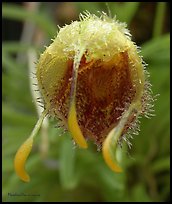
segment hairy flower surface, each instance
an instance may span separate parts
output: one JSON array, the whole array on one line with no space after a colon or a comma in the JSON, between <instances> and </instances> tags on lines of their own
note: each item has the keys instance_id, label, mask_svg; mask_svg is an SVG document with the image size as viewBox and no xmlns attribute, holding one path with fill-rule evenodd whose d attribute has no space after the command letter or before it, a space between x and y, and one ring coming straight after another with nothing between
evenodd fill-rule
<instances>
[{"instance_id":1,"label":"hairy flower surface","mask_svg":"<svg viewBox=\"0 0 172 204\"><path fill-rule=\"evenodd\" d=\"M147 80L146 73L142 59L138 54L138 50L136 46L132 41L129 33L124 24L108 17L104 14L100 17L86 13L80 16L80 21L76 21L61 28L53 42L44 52L40 57L37 65L36 76L37 76L39 89L42 95L45 109L37 125L37 130L46 114L61 120L63 125L71 134L76 143L82 148L87 148L87 139L93 140L98 146L102 148L103 156L108 166L115 172L122 172L121 167L117 164L115 151L117 146L123 139L127 141L127 132L137 130L137 121L140 114L147 115L151 105L152 98L150 92L150 85ZM24 163L31 149L32 144L31 140L27 140L21 147L17 153L15 159L15 169L20 178L25 181L29 181L29 178L24 169Z\"/></svg>"}]
</instances>

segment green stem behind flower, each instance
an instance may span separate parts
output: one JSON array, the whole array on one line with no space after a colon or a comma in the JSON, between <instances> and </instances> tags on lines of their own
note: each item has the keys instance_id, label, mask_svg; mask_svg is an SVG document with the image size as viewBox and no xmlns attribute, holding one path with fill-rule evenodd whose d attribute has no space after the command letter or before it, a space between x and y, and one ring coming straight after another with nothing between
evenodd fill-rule
<instances>
[{"instance_id":1,"label":"green stem behind flower","mask_svg":"<svg viewBox=\"0 0 172 204\"><path fill-rule=\"evenodd\" d=\"M156 11L155 20L153 32L153 37L155 38L161 35L162 33L163 26L164 24L163 25L165 11L166 3L164 2L158 2Z\"/></svg>"}]
</instances>

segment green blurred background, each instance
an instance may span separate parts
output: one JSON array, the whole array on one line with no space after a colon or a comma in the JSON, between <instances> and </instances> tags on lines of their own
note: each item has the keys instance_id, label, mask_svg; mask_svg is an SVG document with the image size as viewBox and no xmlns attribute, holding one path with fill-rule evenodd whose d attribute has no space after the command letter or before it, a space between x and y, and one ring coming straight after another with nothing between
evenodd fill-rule
<instances>
[{"instance_id":1,"label":"green blurred background","mask_svg":"<svg viewBox=\"0 0 172 204\"><path fill-rule=\"evenodd\" d=\"M3 36L2 51L2 128L3 137L2 140L2 174L3 172L2 191L3 201L7 202L14 201L86 201L90 202L105 201L124 201L129 202L140 201L170 201L170 195L170 118L169 114L170 110L170 59L169 15L170 10L169 3L110 2L108 3L102 2L69 2L53 3L25 2L23 3L7 3L2 5L2 31ZM79 13L86 10L99 15L98 11L110 12L112 16L116 15L117 19L127 23L132 35L132 39L142 48L141 54L145 62L148 64L147 69L150 73L150 80L152 84L153 94L160 94L155 103L155 112L156 116L150 119L141 118L141 132L132 141L133 146L130 150L125 144L120 152L121 160L124 172L120 174L113 173L104 163L101 152L97 151L96 146L90 142L88 150L82 150L74 147L72 140L68 133L63 134L62 130L54 127L58 122L50 118L36 137L33 149L27 162L26 168L31 177L31 183L23 183L15 174L13 166L13 159L18 148L28 136L31 132L38 118L37 110L33 99L30 85L33 74L31 73L32 63L36 61L40 54L56 35L58 25L62 26L71 22L71 20L77 20Z\"/></svg>"}]
</instances>

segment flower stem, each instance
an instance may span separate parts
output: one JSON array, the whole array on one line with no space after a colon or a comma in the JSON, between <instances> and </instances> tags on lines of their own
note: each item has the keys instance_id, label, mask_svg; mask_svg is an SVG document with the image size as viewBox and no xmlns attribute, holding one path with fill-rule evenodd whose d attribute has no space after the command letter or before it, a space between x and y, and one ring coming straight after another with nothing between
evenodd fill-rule
<instances>
[{"instance_id":1,"label":"flower stem","mask_svg":"<svg viewBox=\"0 0 172 204\"><path fill-rule=\"evenodd\" d=\"M47 110L44 110L41 115L34 128L30 136L32 138L36 137L35 136L38 132L40 128L44 118L45 118L46 114L47 114Z\"/></svg>"},{"instance_id":2,"label":"flower stem","mask_svg":"<svg viewBox=\"0 0 172 204\"><path fill-rule=\"evenodd\" d=\"M155 19L153 33L153 37L155 38L161 35L162 31L164 18L166 3L164 2L158 2L157 5Z\"/></svg>"}]
</instances>

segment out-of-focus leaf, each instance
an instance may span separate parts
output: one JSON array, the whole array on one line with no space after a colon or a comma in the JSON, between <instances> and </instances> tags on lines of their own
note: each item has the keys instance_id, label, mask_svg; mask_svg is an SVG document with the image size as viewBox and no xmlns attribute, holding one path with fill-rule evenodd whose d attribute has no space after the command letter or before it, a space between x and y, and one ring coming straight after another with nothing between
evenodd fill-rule
<instances>
[{"instance_id":1,"label":"out-of-focus leaf","mask_svg":"<svg viewBox=\"0 0 172 204\"><path fill-rule=\"evenodd\" d=\"M31 99L31 95L29 87L29 78L28 78L26 70L27 66L23 64L17 63L13 57L7 52L6 53L3 49L2 56L2 63L3 67L2 80L2 95L5 99L9 101L9 103L14 105L14 103L16 107L20 107L22 109L27 107L29 109L27 110L33 111L33 108L34 106ZM21 94L21 92L24 92L28 94ZM31 76L29 77L34 77L32 76ZM35 89L37 89L36 86Z\"/></svg>"},{"instance_id":2,"label":"out-of-focus leaf","mask_svg":"<svg viewBox=\"0 0 172 204\"><path fill-rule=\"evenodd\" d=\"M103 163L96 164L97 174L101 187L102 185L101 193L107 202L112 201L120 201L124 195L125 187L125 174L124 170L122 173L116 173L110 170L104 163L103 159L101 157L101 162Z\"/></svg>"},{"instance_id":3,"label":"out-of-focus leaf","mask_svg":"<svg viewBox=\"0 0 172 204\"><path fill-rule=\"evenodd\" d=\"M160 172L161 171L170 171L170 158L168 157L160 159L159 159L153 163L151 167L152 167L152 171L156 173Z\"/></svg>"},{"instance_id":4,"label":"out-of-focus leaf","mask_svg":"<svg viewBox=\"0 0 172 204\"><path fill-rule=\"evenodd\" d=\"M25 10L24 8L19 6L6 4L3 4L2 7L2 17L5 18L9 18L13 20L19 20L26 21L24 20L30 21L33 23L35 23L42 28L49 37L54 37L56 33L57 29L54 23L50 20L49 16L45 15L45 13L41 13L41 12L38 13Z\"/></svg>"},{"instance_id":5,"label":"out-of-focus leaf","mask_svg":"<svg viewBox=\"0 0 172 204\"><path fill-rule=\"evenodd\" d=\"M109 11L110 12L110 16L111 14L113 18L115 15L118 20L126 23L129 24L134 16L138 8L139 4L139 2L102 2L91 2L91 4L87 2L75 2L76 5L80 13L81 12L86 11L86 10L90 12L90 13L94 13L97 14L98 12L103 10L105 12L109 15Z\"/></svg>"},{"instance_id":6,"label":"out-of-focus leaf","mask_svg":"<svg viewBox=\"0 0 172 204\"><path fill-rule=\"evenodd\" d=\"M27 51L29 49L34 49L38 50L38 47L35 46L30 44L26 44L22 43L22 44L16 41L17 42L13 41L9 41L11 42L3 42L2 45L2 50L7 53L10 53L23 52Z\"/></svg>"},{"instance_id":7,"label":"out-of-focus leaf","mask_svg":"<svg viewBox=\"0 0 172 204\"><path fill-rule=\"evenodd\" d=\"M152 202L152 201L148 196L146 190L143 185L140 184L140 185L135 186L132 190L132 196L129 197L132 197L132 202Z\"/></svg>"},{"instance_id":8,"label":"out-of-focus leaf","mask_svg":"<svg viewBox=\"0 0 172 204\"><path fill-rule=\"evenodd\" d=\"M164 19L166 11L167 2L158 2L156 7L156 11L154 23L153 36L155 38L160 36L162 32L164 24Z\"/></svg>"},{"instance_id":9,"label":"out-of-focus leaf","mask_svg":"<svg viewBox=\"0 0 172 204\"><path fill-rule=\"evenodd\" d=\"M1 121L5 124L10 124L12 126L20 125L21 124L25 126L25 125L30 126L28 125L33 125L34 119L33 120L33 115L31 115L24 113L20 112L17 110L16 110L10 106L4 103L3 102L2 109L2 114L3 120Z\"/></svg>"},{"instance_id":10,"label":"out-of-focus leaf","mask_svg":"<svg viewBox=\"0 0 172 204\"><path fill-rule=\"evenodd\" d=\"M104 2L91 2L91 4L87 2L75 2L75 4L78 9L80 13L86 11L90 11L88 12L97 14L98 11L100 11L100 7L102 3L104 6Z\"/></svg>"},{"instance_id":11,"label":"out-of-focus leaf","mask_svg":"<svg viewBox=\"0 0 172 204\"><path fill-rule=\"evenodd\" d=\"M121 2L123 3L119 2L108 2L109 7L111 12L112 12L113 16L115 15L119 21L126 22L128 24L130 23L136 12L138 8L139 4L139 2Z\"/></svg>"},{"instance_id":12,"label":"out-of-focus leaf","mask_svg":"<svg viewBox=\"0 0 172 204\"><path fill-rule=\"evenodd\" d=\"M169 64L170 56L170 38L169 34L166 34L166 35L153 39L147 42L142 45L142 50L141 52L143 56L143 58L146 62L147 63L152 62L150 63L158 64L159 66L161 65L163 69L164 62Z\"/></svg>"},{"instance_id":13,"label":"out-of-focus leaf","mask_svg":"<svg viewBox=\"0 0 172 204\"><path fill-rule=\"evenodd\" d=\"M60 172L60 178L62 186L66 189L70 189L74 188L77 182L76 172L74 172L75 160L75 150L72 145L71 140L70 140L66 138L61 145L60 158L59 156L60 164L60 169L59 174Z\"/></svg>"},{"instance_id":14,"label":"out-of-focus leaf","mask_svg":"<svg viewBox=\"0 0 172 204\"><path fill-rule=\"evenodd\" d=\"M23 67L23 66L15 61L15 59L14 59L6 52L2 52L2 64L4 68L8 70L8 72L9 72L13 75L14 79L16 77L23 77L23 71L25 70L21 71Z\"/></svg>"}]
</instances>

